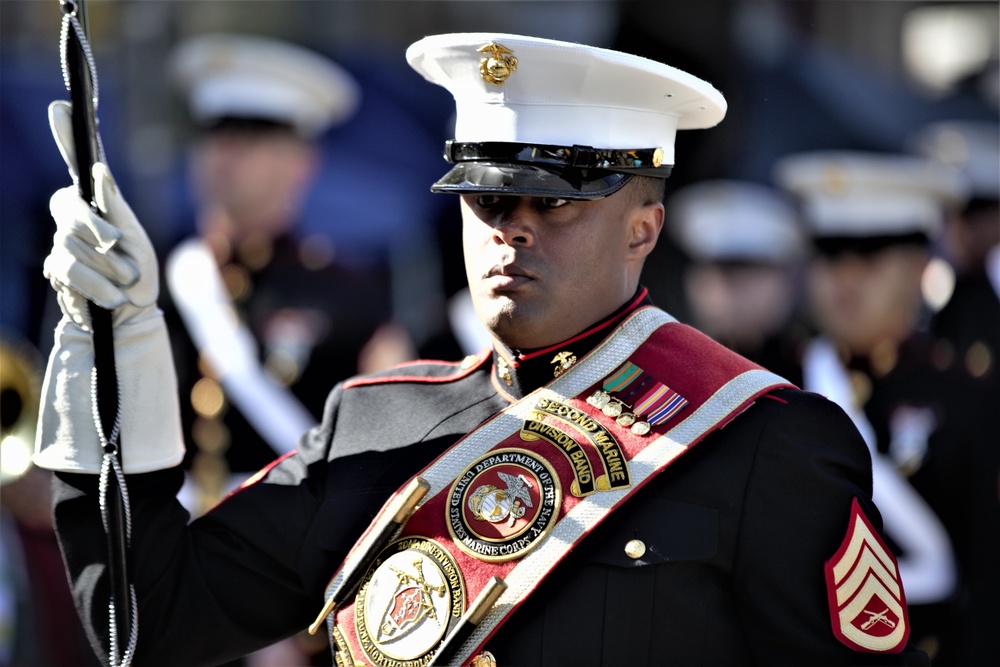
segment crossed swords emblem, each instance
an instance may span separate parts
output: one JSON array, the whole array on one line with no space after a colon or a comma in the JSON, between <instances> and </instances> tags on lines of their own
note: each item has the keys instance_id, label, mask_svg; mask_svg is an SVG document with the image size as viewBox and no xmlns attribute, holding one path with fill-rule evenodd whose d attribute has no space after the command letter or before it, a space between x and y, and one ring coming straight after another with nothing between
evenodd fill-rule
<instances>
[{"instance_id":1,"label":"crossed swords emblem","mask_svg":"<svg viewBox=\"0 0 1000 667\"><path fill-rule=\"evenodd\" d=\"M426 616L437 621L437 615L432 598L432 593L440 597L445 595L446 585L433 585L427 582L423 573L423 562L420 557L413 561L413 566L417 572L416 576L403 570L389 566L396 575L398 580L395 594L388 600L386 610L383 614L383 623L379 630L379 641L385 641L395 639L407 634Z\"/></svg>"}]
</instances>

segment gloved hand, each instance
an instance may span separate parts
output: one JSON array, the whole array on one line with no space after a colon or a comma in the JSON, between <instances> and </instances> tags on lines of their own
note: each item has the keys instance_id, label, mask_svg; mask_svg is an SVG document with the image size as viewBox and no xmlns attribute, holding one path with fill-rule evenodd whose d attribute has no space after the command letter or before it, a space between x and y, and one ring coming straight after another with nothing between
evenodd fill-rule
<instances>
[{"instance_id":1,"label":"gloved hand","mask_svg":"<svg viewBox=\"0 0 1000 667\"><path fill-rule=\"evenodd\" d=\"M169 341L162 313L155 305L158 294L158 272L154 249L146 234L118 190L105 164L94 166L95 198L102 215L95 215L73 186L54 193L49 206L56 224L53 249L43 267L56 292L63 316L55 332L55 342L44 378L34 460L39 467L59 471L100 473L103 453L92 406L92 376L94 356L87 300L113 311L115 362L118 379L123 468L126 473L146 472L178 465L184 454L175 375ZM65 102L53 102L49 108L50 125L58 147L76 181L71 106Z\"/></svg>"},{"instance_id":2,"label":"gloved hand","mask_svg":"<svg viewBox=\"0 0 1000 667\"><path fill-rule=\"evenodd\" d=\"M95 197L101 215L95 214L73 186L58 190L50 200L50 211L57 225L52 252L45 261L44 274L55 288L63 314L84 328L89 328L88 300L114 312L114 324L118 326L154 315L158 289L158 273L154 249L146 233L121 195L107 167L98 162L93 169ZM50 124L57 144L76 182L71 106L65 102L53 102L49 109Z\"/></svg>"}]
</instances>

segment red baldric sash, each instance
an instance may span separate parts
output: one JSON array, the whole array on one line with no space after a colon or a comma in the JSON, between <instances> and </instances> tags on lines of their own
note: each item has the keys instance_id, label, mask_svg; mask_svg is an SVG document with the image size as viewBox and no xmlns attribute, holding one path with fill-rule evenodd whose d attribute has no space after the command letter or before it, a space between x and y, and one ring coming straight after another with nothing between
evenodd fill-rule
<instances>
[{"instance_id":1,"label":"red baldric sash","mask_svg":"<svg viewBox=\"0 0 1000 667\"><path fill-rule=\"evenodd\" d=\"M470 432L414 478L428 491L391 544L405 489L391 499L351 551L329 585L327 609L313 629L337 602L329 626L339 665L386 665L404 667L433 664L465 664L574 546L641 487L709 433L731 420L762 394L791 384L715 343L656 308L645 307L632 314L603 343L547 385L531 393ZM636 420L650 427L631 428ZM643 415L638 406L652 406Z\"/></svg>"}]
</instances>

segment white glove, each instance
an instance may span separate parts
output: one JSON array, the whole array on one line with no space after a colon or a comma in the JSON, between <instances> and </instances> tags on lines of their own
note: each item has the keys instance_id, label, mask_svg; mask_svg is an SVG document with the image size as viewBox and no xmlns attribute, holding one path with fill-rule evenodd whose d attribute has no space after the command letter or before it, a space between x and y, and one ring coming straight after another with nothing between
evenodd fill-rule
<instances>
[{"instance_id":1,"label":"white glove","mask_svg":"<svg viewBox=\"0 0 1000 667\"><path fill-rule=\"evenodd\" d=\"M95 197L101 216L95 215L73 186L54 193L49 206L56 224L53 249L44 264L44 272L56 291L63 317L55 331L55 341L44 379L34 461L40 467L59 471L100 473L103 453L94 417L91 380L94 358L87 301L113 311L115 362L119 387L123 468L126 473L146 472L178 465L185 454L179 415L176 378L163 313L156 307L158 276L155 252L144 230L120 194L105 164L94 165ZM56 101L49 106L50 125L57 145L76 181L70 104Z\"/></svg>"},{"instance_id":2,"label":"white glove","mask_svg":"<svg viewBox=\"0 0 1000 667\"><path fill-rule=\"evenodd\" d=\"M102 215L95 214L73 186L57 191L50 200L50 211L57 225L53 250L44 262L44 274L56 289L60 307L65 315L84 328L89 328L88 300L106 309L114 310L114 322L116 326L154 315L158 289L158 274L154 249L146 233L121 195L105 164L97 163L93 169L95 198ZM59 148L76 182L71 107L67 102L53 102L49 108L50 125Z\"/></svg>"}]
</instances>

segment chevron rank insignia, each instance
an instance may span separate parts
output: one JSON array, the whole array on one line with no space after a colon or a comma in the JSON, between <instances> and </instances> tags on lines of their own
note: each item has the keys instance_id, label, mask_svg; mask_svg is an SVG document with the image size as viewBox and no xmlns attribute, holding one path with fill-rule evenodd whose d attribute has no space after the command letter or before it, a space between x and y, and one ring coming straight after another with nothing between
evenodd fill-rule
<instances>
[{"instance_id":1,"label":"chevron rank insignia","mask_svg":"<svg viewBox=\"0 0 1000 667\"><path fill-rule=\"evenodd\" d=\"M905 646L910 631L903 589L895 559L877 532L864 514L856 498L852 502L848 531L838 551L825 565L825 571L833 632L841 642L854 650L877 653L898 653Z\"/></svg>"}]
</instances>

